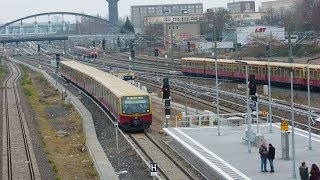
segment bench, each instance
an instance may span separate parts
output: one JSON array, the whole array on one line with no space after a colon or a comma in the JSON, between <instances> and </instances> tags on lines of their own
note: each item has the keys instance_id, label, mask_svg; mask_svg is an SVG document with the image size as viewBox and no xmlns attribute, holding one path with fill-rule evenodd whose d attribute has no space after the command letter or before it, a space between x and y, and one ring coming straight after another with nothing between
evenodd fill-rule
<instances>
[{"instance_id":1,"label":"bench","mask_svg":"<svg viewBox=\"0 0 320 180\"><path fill-rule=\"evenodd\" d=\"M256 134L255 133L251 131L250 140L249 138L250 143L256 143ZM246 130L245 133L245 137L241 138L247 142L249 137L248 133L249 135L248 130Z\"/></svg>"},{"instance_id":2,"label":"bench","mask_svg":"<svg viewBox=\"0 0 320 180\"><path fill-rule=\"evenodd\" d=\"M243 122L243 118L239 117L230 117L225 120L227 121L229 125L234 126L242 126Z\"/></svg>"}]
</instances>

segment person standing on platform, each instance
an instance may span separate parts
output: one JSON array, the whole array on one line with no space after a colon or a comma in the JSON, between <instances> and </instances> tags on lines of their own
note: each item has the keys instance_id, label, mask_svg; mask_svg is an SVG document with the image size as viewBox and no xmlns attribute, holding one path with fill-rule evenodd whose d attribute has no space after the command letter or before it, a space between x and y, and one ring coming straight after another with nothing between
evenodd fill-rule
<instances>
[{"instance_id":1,"label":"person standing on platform","mask_svg":"<svg viewBox=\"0 0 320 180\"><path fill-rule=\"evenodd\" d=\"M270 142L269 147L268 157L271 171L269 172L273 173L274 172L274 168L273 161L275 157L275 149L271 143Z\"/></svg>"},{"instance_id":2,"label":"person standing on platform","mask_svg":"<svg viewBox=\"0 0 320 180\"><path fill-rule=\"evenodd\" d=\"M305 162L302 162L300 167L299 168L299 169L301 180L308 180L309 178L309 176L308 167L307 167Z\"/></svg>"},{"instance_id":3,"label":"person standing on platform","mask_svg":"<svg viewBox=\"0 0 320 180\"><path fill-rule=\"evenodd\" d=\"M267 162L268 150L266 146L266 144L264 141L263 143L259 149L259 153L261 158L261 172L268 172L266 168Z\"/></svg>"},{"instance_id":4,"label":"person standing on platform","mask_svg":"<svg viewBox=\"0 0 320 180\"><path fill-rule=\"evenodd\" d=\"M316 166L318 165L312 164L310 172L310 176L309 180L320 180L320 172L318 167Z\"/></svg>"}]
</instances>

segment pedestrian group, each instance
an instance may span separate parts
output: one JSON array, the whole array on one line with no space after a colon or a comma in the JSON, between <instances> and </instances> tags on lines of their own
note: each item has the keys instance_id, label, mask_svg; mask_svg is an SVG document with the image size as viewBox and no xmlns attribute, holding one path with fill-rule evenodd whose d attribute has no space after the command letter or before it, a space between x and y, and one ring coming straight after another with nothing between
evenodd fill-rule
<instances>
[{"instance_id":1,"label":"pedestrian group","mask_svg":"<svg viewBox=\"0 0 320 180\"><path fill-rule=\"evenodd\" d=\"M299 168L299 169L301 180L320 180L320 172L318 167L316 164L312 164L311 166L310 175L309 177L308 167L307 167L305 162L302 162L300 167Z\"/></svg>"},{"instance_id":2,"label":"pedestrian group","mask_svg":"<svg viewBox=\"0 0 320 180\"><path fill-rule=\"evenodd\" d=\"M268 149L265 142L263 142L263 143L259 149L259 153L261 158L261 172L269 172L267 169L267 158L269 161L270 167L270 171L272 173L274 172L274 168L273 161L275 157L275 149L270 142L269 147L269 151Z\"/></svg>"},{"instance_id":3,"label":"pedestrian group","mask_svg":"<svg viewBox=\"0 0 320 180\"><path fill-rule=\"evenodd\" d=\"M261 158L261 172L269 172L267 169L267 159L269 160L270 168L270 172L272 173L274 172L274 168L273 161L275 157L275 149L271 143L269 145L269 150L267 147L265 142L263 142L263 143L259 149L259 153ZM320 172L319 168L316 164L312 164L311 167L310 173L309 172L305 162L302 162L300 167L299 168L299 169L301 180L320 180Z\"/></svg>"}]
</instances>

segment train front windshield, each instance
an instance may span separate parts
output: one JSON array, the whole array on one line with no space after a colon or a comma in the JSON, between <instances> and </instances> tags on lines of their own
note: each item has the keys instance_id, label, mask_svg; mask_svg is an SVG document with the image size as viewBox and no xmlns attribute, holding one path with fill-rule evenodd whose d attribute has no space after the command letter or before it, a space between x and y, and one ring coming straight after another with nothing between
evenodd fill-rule
<instances>
[{"instance_id":1,"label":"train front windshield","mask_svg":"<svg viewBox=\"0 0 320 180\"><path fill-rule=\"evenodd\" d=\"M150 111L150 109L149 96L131 96L129 97L122 97L122 113L125 114L131 115L136 113L141 114L149 113Z\"/></svg>"}]
</instances>

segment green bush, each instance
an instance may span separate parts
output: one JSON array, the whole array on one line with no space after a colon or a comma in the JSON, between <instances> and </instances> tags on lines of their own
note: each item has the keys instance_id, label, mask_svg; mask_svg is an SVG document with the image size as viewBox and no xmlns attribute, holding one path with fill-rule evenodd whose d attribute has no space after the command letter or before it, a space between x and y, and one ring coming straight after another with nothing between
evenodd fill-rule
<instances>
[{"instance_id":1,"label":"green bush","mask_svg":"<svg viewBox=\"0 0 320 180\"><path fill-rule=\"evenodd\" d=\"M32 96L33 94L31 90L27 88L24 88L24 94L27 96Z\"/></svg>"}]
</instances>

